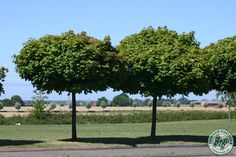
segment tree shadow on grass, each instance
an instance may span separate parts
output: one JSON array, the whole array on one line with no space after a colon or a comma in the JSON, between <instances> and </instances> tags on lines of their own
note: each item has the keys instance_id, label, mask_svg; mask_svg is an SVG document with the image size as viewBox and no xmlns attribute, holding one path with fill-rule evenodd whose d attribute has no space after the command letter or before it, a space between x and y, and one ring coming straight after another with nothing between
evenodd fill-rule
<instances>
[{"instance_id":1,"label":"tree shadow on grass","mask_svg":"<svg viewBox=\"0 0 236 157\"><path fill-rule=\"evenodd\" d=\"M0 146L14 146L27 145L39 143L41 143L44 141L29 140L10 140L6 139L2 140L0 138Z\"/></svg>"},{"instance_id":2,"label":"tree shadow on grass","mask_svg":"<svg viewBox=\"0 0 236 157\"><path fill-rule=\"evenodd\" d=\"M109 144L115 144L128 145L134 147L141 144L159 144L163 142L191 142L204 144L203 143L207 144L208 140L208 136L203 136L185 135L168 135L164 136L157 136L155 140L151 140L150 137L140 137L136 138L120 137L111 137L85 138L78 138L76 142L94 143ZM61 141L71 141L71 139L65 139ZM233 138L236 139L236 137ZM235 143L234 145L236 145Z\"/></svg>"}]
</instances>

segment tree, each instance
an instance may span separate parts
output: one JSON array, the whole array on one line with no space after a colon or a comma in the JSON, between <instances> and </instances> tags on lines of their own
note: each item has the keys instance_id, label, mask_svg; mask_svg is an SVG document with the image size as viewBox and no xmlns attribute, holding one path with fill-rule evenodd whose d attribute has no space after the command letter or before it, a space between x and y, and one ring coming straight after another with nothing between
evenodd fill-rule
<instances>
[{"instance_id":1,"label":"tree","mask_svg":"<svg viewBox=\"0 0 236 157\"><path fill-rule=\"evenodd\" d=\"M194 103L190 103L190 107L192 108L193 111L193 107L196 105Z\"/></svg>"},{"instance_id":2,"label":"tree","mask_svg":"<svg viewBox=\"0 0 236 157\"><path fill-rule=\"evenodd\" d=\"M150 100L147 104L148 107L152 107L152 102Z\"/></svg>"},{"instance_id":3,"label":"tree","mask_svg":"<svg viewBox=\"0 0 236 157\"><path fill-rule=\"evenodd\" d=\"M32 39L25 43L24 47L21 50L19 55L15 55L14 60L20 77L31 82L33 86L40 90L44 90L48 93L55 91L60 94L64 91L72 94L72 140L77 140L76 121L76 93L90 93L93 91L102 91L107 89L109 85L116 84L116 77L119 78L118 73L113 73L119 69L120 61L111 44L109 35L102 40L97 39L89 36L84 31L79 34L75 34L73 31L69 31L60 35L47 35L36 40Z\"/></svg>"},{"instance_id":4,"label":"tree","mask_svg":"<svg viewBox=\"0 0 236 157\"><path fill-rule=\"evenodd\" d=\"M224 107L222 103L220 103L218 107L221 109Z\"/></svg>"},{"instance_id":5,"label":"tree","mask_svg":"<svg viewBox=\"0 0 236 157\"><path fill-rule=\"evenodd\" d=\"M101 101L100 106L102 107L103 111L105 111L103 110L107 107L107 103L105 101Z\"/></svg>"},{"instance_id":6,"label":"tree","mask_svg":"<svg viewBox=\"0 0 236 157\"><path fill-rule=\"evenodd\" d=\"M132 105L134 109L135 111L135 109L138 104L136 101L133 101Z\"/></svg>"},{"instance_id":7,"label":"tree","mask_svg":"<svg viewBox=\"0 0 236 157\"><path fill-rule=\"evenodd\" d=\"M222 96L224 100L228 104L228 112L230 121L231 121L230 108L230 99L235 96L233 96L236 91L236 46L235 42L236 40L236 36L231 36L233 37L228 37L211 44L207 46L203 49L205 60L205 65L206 65L210 68L211 81L213 88L214 89L219 92L218 94L222 95ZM224 105L218 105L221 109Z\"/></svg>"},{"instance_id":8,"label":"tree","mask_svg":"<svg viewBox=\"0 0 236 157\"><path fill-rule=\"evenodd\" d=\"M209 66L211 77L212 75L211 82L212 80L213 89L214 89L220 92L228 93L235 92L236 90L236 46L235 42L236 40L236 36L232 36L234 37L229 37L218 41L207 46L203 49L205 59L205 63L208 67Z\"/></svg>"},{"instance_id":9,"label":"tree","mask_svg":"<svg viewBox=\"0 0 236 157\"><path fill-rule=\"evenodd\" d=\"M178 108L182 105L180 104L182 103L178 102L174 105Z\"/></svg>"},{"instance_id":10,"label":"tree","mask_svg":"<svg viewBox=\"0 0 236 157\"><path fill-rule=\"evenodd\" d=\"M151 100L150 98L146 98L143 103L145 106L148 106L148 103L152 101Z\"/></svg>"},{"instance_id":11,"label":"tree","mask_svg":"<svg viewBox=\"0 0 236 157\"><path fill-rule=\"evenodd\" d=\"M3 105L6 106L14 106L14 102L11 101L11 99L6 98L2 100Z\"/></svg>"},{"instance_id":12,"label":"tree","mask_svg":"<svg viewBox=\"0 0 236 157\"><path fill-rule=\"evenodd\" d=\"M107 105L108 103L108 99L107 98L103 96L103 97L97 99L97 106L101 106L101 102L104 101Z\"/></svg>"},{"instance_id":13,"label":"tree","mask_svg":"<svg viewBox=\"0 0 236 157\"><path fill-rule=\"evenodd\" d=\"M182 97L178 99L178 103L179 102L182 104L190 104L190 99L189 101L186 97L185 98L183 94Z\"/></svg>"},{"instance_id":14,"label":"tree","mask_svg":"<svg viewBox=\"0 0 236 157\"><path fill-rule=\"evenodd\" d=\"M92 104L90 103L88 103L85 105L88 110L89 112L89 110L92 106Z\"/></svg>"},{"instance_id":15,"label":"tree","mask_svg":"<svg viewBox=\"0 0 236 157\"><path fill-rule=\"evenodd\" d=\"M171 103L167 101L164 101L162 104L162 105L164 108L167 107L171 106Z\"/></svg>"},{"instance_id":16,"label":"tree","mask_svg":"<svg viewBox=\"0 0 236 157\"><path fill-rule=\"evenodd\" d=\"M17 102L15 102L15 107L18 111L18 113L21 108L21 103Z\"/></svg>"},{"instance_id":17,"label":"tree","mask_svg":"<svg viewBox=\"0 0 236 157\"><path fill-rule=\"evenodd\" d=\"M137 99L132 100L136 102L138 106L143 106L144 105L144 101L141 99L139 99L135 98Z\"/></svg>"},{"instance_id":18,"label":"tree","mask_svg":"<svg viewBox=\"0 0 236 157\"><path fill-rule=\"evenodd\" d=\"M47 102L48 97L47 97L45 92L43 91L37 90L32 91L34 92L34 95L32 97L32 103L33 105L40 104L44 106Z\"/></svg>"},{"instance_id":19,"label":"tree","mask_svg":"<svg viewBox=\"0 0 236 157\"><path fill-rule=\"evenodd\" d=\"M130 98L129 97L127 94L123 93L121 94L120 94L114 97L111 103L113 106L131 106L132 102L132 99Z\"/></svg>"},{"instance_id":20,"label":"tree","mask_svg":"<svg viewBox=\"0 0 236 157\"><path fill-rule=\"evenodd\" d=\"M201 60L200 53L199 42L194 37L194 32L178 34L176 31L170 30L166 27L160 27L156 30L151 27L148 28L144 29L138 33L128 36L120 42L117 48L124 60L126 74L122 79L117 89L121 89L125 92L133 94L139 93L145 96L152 96L153 98L152 120L151 135L151 139L155 139L156 133L156 116L157 96L160 100L162 96L172 97L177 94L187 94L192 91L196 94L201 94L209 91L209 83L208 78Z\"/></svg>"},{"instance_id":21,"label":"tree","mask_svg":"<svg viewBox=\"0 0 236 157\"><path fill-rule=\"evenodd\" d=\"M0 96L3 92L4 94L4 90L2 82L5 81L6 74L8 71L9 70L3 67L0 67Z\"/></svg>"},{"instance_id":22,"label":"tree","mask_svg":"<svg viewBox=\"0 0 236 157\"><path fill-rule=\"evenodd\" d=\"M35 95L33 96L32 97L33 110L31 110L30 115L30 117L38 120L45 120L47 118L47 114L44 109L45 109L45 105L48 98L45 94L45 92L39 90L35 90L33 91Z\"/></svg>"},{"instance_id":23,"label":"tree","mask_svg":"<svg viewBox=\"0 0 236 157\"><path fill-rule=\"evenodd\" d=\"M17 102L18 102L22 105L20 106L25 106L25 104L21 97L19 95L15 95L11 97L11 101L15 104Z\"/></svg>"},{"instance_id":24,"label":"tree","mask_svg":"<svg viewBox=\"0 0 236 157\"><path fill-rule=\"evenodd\" d=\"M223 92L217 91L216 96L217 99L219 99L220 97L221 101L226 102L227 106L231 107L235 106L236 102L236 92Z\"/></svg>"},{"instance_id":25,"label":"tree","mask_svg":"<svg viewBox=\"0 0 236 157\"><path fill-rule=\"evenodd\" d=\"M156 103L157 103L157 106L162 106L165 101L164 99L158 99ZM153 101L152 100L152 102L153 102Z\"/></svg>"},{"instance_id":26,"label":"tree","mask_svg":"<svg viewBox=\"0 0 236 157\"><path fill-rule=\"evenodd\" d=\"M2 102L0 102L0 112L4 107L4 106Z\"/></svg>"},{"instance_id":27,"label":"tree","mask_svg":"<svg viewBox=\"0 0 236 157\"><path fill-rule=\"evenodd\" d=\"M207 108L208 107L208 103L204 103L204 107Z\"/></svg>"},{"instance_id":28,"label":"tree","mask_svg":"<svg viewBox=\"0 0 236 157\"><path fill-rule=\"evenodd\" d=\"M227 104L225 104L229 107L235 107L236 105L236 92L232 92L230 93L226 93L226 94L228 98L226 98L226 100Z\"/></svg>"}]
</instances>

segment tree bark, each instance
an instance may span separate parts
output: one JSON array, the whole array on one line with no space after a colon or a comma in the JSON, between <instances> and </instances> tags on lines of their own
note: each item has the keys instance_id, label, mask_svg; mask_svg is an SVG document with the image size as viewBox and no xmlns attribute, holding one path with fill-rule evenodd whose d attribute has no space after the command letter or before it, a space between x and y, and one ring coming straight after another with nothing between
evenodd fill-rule
<instances>
[{"instance_id":1,"label":"tree bark","mask_svg":"<svg viewBox=\"0 0 236 157\"><path fill-rule=\"evenodd\" d=\"M157 96L153 96L153 100L152 115L152 120L151 131L151 135L150 136L151 140L155 140L156 136L156 114L157 100Z\"/></svg>"},{"instance_id":2,"label":"tree bark","mask_svg":"<svg viewBox=\"0 0 236 157\"><path fill-rule=\"evenodd\" d=\"M77 139L76 123L76 94L74 93L72 93L72 141L76 141Z\"/></svg>"}]
</instances>

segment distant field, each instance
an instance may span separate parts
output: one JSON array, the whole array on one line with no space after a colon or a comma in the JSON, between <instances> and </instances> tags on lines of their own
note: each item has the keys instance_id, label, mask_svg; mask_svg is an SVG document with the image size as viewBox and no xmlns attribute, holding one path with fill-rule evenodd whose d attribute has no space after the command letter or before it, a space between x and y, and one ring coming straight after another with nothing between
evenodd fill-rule
<instances>
[{"instance_id":1,"label":"distant field","mask_svg":"<svg viewBox=\"0 0 236 157\"><path fill-rule=\"evenodd\" d=\"M228 111L228 109L224 107L225 108L219 109L221 108L210 107L206 108L201 106L196 106L192 108L188 106L182 106L178 108L176 107L158 107L157 110L203 110L208 111L206 110L215 111ZM8 117L15 115L28 115L30 111L31 109L32 111L32 107L22 107L18 113L15 107L5 107L1 110L0 114L5 116ZM134 107L108 107L104 110L106 111L125 111L140 110L147 111L153 109L150 107L135 107L135 110ZM69 110L67 106L57 106L54 111L61 112L65 112ZM102 112L103 110L101 107L93 107L89 109L90 112ZM77 107L77 111L80 112L87 112L88 110L87 108L83 106L79 106L81 107ZM232 110L235 110L236 108L232 108Z\"/></svg>"},{"instance_id":2,"label":"distant field","mask_svg":"<svg viewBox=\"0 0 236 157\"><path fill-rule=\"evenodd\" d=\"M150 141L148 137L150 133L150 123L136 123L114 124L83 124L77 125L77 130L79 138L77 142L69 142L64 140L71 137L71 125L23 125L19 126L11 125L2 125L0 128L0 149L10 148L14 148L53 147L73 147L82 148L84 147L88 148L97 147L108 147L128 145L165 144L183 144L206 143L208 137L210 133L214 130L219 128L223 128L229 130L234 135L236 135L236 120L233 120L231 126L228 120L205 120L201 121L189 121L169 122L165 122L157 123L157 132L158 136L156 141Z\"/></svg>"}]
</instances>

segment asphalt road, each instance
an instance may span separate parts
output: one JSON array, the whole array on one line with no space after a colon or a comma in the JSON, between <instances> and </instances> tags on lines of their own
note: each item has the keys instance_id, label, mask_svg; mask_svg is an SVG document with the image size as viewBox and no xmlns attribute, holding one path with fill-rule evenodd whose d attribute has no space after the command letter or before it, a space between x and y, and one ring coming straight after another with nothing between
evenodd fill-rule
<instances>
[{"instance_id":1,"label":"asphalt road","mask_svg":"<svg viewBox=\"0 0 236 157\"><path fill-rule=\"evenodd\" d=\"M166 147L144 148L122 148L116 149L118 148L112 149L91 149L93 150L87 149L65 149L43 150L19 150L15 151L11 150L0 151L0 156L3 157L146 157L167 156L202 156L200 157L207 156L216 156L211 152L207 146L187 146L181 147L183 146L177 147L172 146L170 147ZM236 147L234 147L232 151L226 156L230 157L235 157L236 155Z\"/></svg>"}]
</instances>

